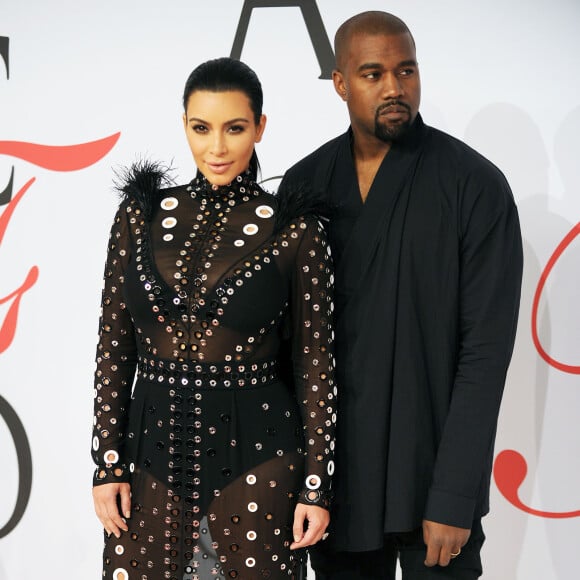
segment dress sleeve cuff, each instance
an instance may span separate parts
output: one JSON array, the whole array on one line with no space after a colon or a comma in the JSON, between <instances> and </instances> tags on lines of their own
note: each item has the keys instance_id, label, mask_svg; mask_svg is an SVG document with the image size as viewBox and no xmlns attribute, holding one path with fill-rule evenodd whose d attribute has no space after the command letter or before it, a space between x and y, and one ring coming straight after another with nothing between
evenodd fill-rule
<instances>
[{"instance_id":1,"label":"dress sleeve cuff","mask_svg":"<svg viewBox=\"0 0 580 580\"><path fill-rule=\"evenodd\" d=\"M476 500L472 498L465 497L441 490L430 489L424 515L424 519L444 524L467 529L471 529L473 523Z\"/></svg>"},{"instance_id":2,"label":"dress sleeve cuff","mask_svg":"<svg viewBox=\"0 0 580 580\"><path fill-rule=\"evenodd\" d=\"M129 483L131 474L129 467L125 464L115 464L114 466L98 465L93 476L93 486L103 485L109 483Z\"/></svg>"},{"instance_id":3,"label":"dress sleeve cuff","mask_svg":"<svg viewBox=\"0 0 580 580\"><path fill-rule=\"evenodd\" d=\"M332 497L332 493L330 490L316 489L316 490L305 488L299 493L298 502L307 505L314 505L329 510L331 505Z\"/></svg>"}]
</instances>

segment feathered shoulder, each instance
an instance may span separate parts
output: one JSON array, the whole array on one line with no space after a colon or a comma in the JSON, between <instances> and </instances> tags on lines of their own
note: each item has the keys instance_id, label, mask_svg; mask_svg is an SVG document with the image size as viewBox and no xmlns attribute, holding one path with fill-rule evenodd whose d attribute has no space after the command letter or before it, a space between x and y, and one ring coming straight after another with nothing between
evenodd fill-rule
<instances>
[{"instance_id":1,"label":"feathered shoulder","mask_svg":"<svg viewBox=\"0 0 580 580\"><path fill-rule=\"evenodd\" d=\"M283 182L275 197L277 210L276 214L275 231L277 232L281 230L297 217L304 217L311 216L320 219L327 220L330 213L330 207L328 203L328 197L324 191L315 191L310 186L305 183L298 183L286 184Z\"/></svg>"},{"instance_id":2,"label":"feathered shoulder","mask_svg":"<svg viewBox=\"0 0 580 580\"><path fill-rule=\"evenodd\" d=\"M130 166L119 169L115 173L114 187L121 196L123 200L135 201L143 213L146 220L151 218L152 212L159 195L159 191L163 188L173 185L173 180L171 177L171 169L161 163L149 160L141 160L134 163Z\"/></svg>"}]
</instances>

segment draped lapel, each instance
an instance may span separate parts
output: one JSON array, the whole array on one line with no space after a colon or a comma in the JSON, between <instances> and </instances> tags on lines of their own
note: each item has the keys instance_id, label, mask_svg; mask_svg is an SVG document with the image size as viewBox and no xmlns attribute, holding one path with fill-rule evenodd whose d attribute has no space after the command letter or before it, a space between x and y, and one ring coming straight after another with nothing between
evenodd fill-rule
<instances>
[{"instance_id":1,"label":"draped lapel","mask_svg":"<svg viewBox=\"0 0 580 580\"><path fill-rule=\"evenodd\" d=\"M385 157L375 177L362 210L355 224L336 270L336 297L337 305L340 309L357 290L363 281L375 255L376 249L382 234L388 231L395 208L402 202L401 197L409 194L410 187L421 153L419 134L423 129L422 120L418 117L408 138L403 143L395 143Z\"/></svg>"}]
</instances>

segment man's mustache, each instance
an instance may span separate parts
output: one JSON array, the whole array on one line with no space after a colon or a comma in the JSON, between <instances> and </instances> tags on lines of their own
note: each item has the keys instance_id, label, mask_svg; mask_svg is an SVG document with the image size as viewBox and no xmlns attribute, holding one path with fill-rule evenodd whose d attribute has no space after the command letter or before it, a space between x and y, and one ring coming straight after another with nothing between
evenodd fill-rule
<instances>
[{"instance_id":1,"label":"man's mustache","mask_svg":"<svg viewBox=\"0 0 580 580\"><path fill-rule=\"evenodd\" d=\"M384 111L393 107L398 106L406 109L410 113L411 108L408 104L397 99L393 99L382 104L377 108L376 114L379 115Z\"/></svg>"}]
</instances>

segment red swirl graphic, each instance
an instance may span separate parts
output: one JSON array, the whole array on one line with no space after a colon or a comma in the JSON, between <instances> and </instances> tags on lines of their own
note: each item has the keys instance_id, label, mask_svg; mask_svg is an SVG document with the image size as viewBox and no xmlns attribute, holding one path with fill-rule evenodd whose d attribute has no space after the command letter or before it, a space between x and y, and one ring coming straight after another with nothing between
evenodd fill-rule
<instances>
[{"instance_id":1,"label":"red swirl graphic","mask_svg":"<svg viewBox=\"0 0 580 580\"><path fill-rule=\"evenodd\" d=\"M23 284L16 290L4 298L0 298L0 305L11 299L14 299L8 310L8 312L0 329L0 355L10 346L14 338L18 321L19 308L22 297L37 281L39 271L37 266L33 266L30 270Z\"/></svg>"},{"instance_id":2,"label":"red swirl graphic","mask_svg":"<svg viewBox=\"0 0 580 580\"><path fill-rule=\"evenodd\" d=\"M81 144L65 146L54 146L16 141L0 141L0 155L6 155L24 160L44 169L63 172L83 169L95 163L108 154L120 137L120 132L103 139ZM32 487L32 460L30 444L23 424L9 402L0 396L0 417L5 421L14 442L18 460L18 493L16 504L8 521L0 530L0 538L9 534L20 522L26 510ZM0 323L0 354L4 353L11 345L15 337L22 298L37 282L39 273L38 267L33 265L19 288L0 299L0 305L9 304L6 315ZM12 167L10 179L7 187L0 194L0 205L7 205L0 217L0 246L16 207L35 180L31 179L12 197L13 189L14 167ZM8 38L0 36L0 57L5 61L7 75L9 70L8 53Z\"/></svg>"},{"instance_id":3,"label":"red swirl graphic","mask_svg":"<svg viewBox=\"0 0 580 580\"><path fill-rule=\"evenodd\" d=\"M13 340L16 330L18 319L18 315L21 298L36 282L38 278L38 266L33 266L30 270L24 282L19 288L8 295L0 299L0 305L14 299L0 328L0 355L9 347ZM35 180L33 177L20 189L16 195L10 202L0 217L0 244L1 244L5 233L12 215L17 205L27 191Z\"/></svg>"},{"instance_id":4,"label":"red swirl graphic","mask_svg":"<svg viewBox=\"0 0 580 580\"><path fill-rule=\"evenodd\" d=\"M117 142L120 136L120 132L102 139L77 145L61 146L52 146L16 141L0 141L0 155L7 155L21 159L43 168L55 171L73 171L85 168L97 162L107 154ZM37 282L39 271L37 266L32 266L25 280L20 287L5 297L0 298L0 305L12 300L7 313L0 327L0 355L8 349L14 338L18 322L19 309L22 296ZM0 244L1 244L11 218L18 203L36 179L32 178L23 186L9 203L0 217Z\"/></svg>"},{"instance_id":5,"label":"red swirl graphic","mask_svg":"<svg viewBox=\"0 0 580 580\"><path fill-rule=\"evenodd\" d=\"M35 180L35 178L31 178L20 190L16 195L10 202L0 217L0 246L12 215L17 205L27 191Z\"/></svg>"},{"instance_id":6,"label":"red swirl graphic","mask_svg":"<svg viewBox=\"0 0 580 580\"><path fill-rule=\"evenodd\" d=\"M508 502L522 511L531 515L552 519L573 518L580 517L580 510L564 512L555 512L538 510L524 504L519 497L518 491L526 476L528 469L526 460L520 453L514 450L504 450L497 455L493 468L494 479L498 489ZM538 313L541 296L548 278L557 262L572 242L580 233L580 222L572 228L556 248L547 263L539 279L533 301L532 307L531 328L533 341L536 349L542 358L551 366L563 372L574 374L580 374L580 366L567 364L559 361L549 355L542 345L538 333Z\"/></svg>"},{"instance_id":7,"label":"red swirl graphic","mask_svg":"<svg viewBox=\"0 0 580 580\"><path fill-rule=\"evenodd\" d=\"M553 253L540 277L533 301L531 327L533 341L536 348L541 357L551 366L563 372L574 374L580 374L580 365L572 365L563 363L550 356L543 347L538 334L537 323L539 304L542 293L547 280L554 266L565 250L580 233L580 221L565 237Z\"/></svg>"},{"instance_id":8,"label":"red swirl graphic","mask_svg":"<svg viewBox=\"0 0 580 580\"><path fill-rule=\"evenodd\" d=\"M117 142L120 136L119 132L102 139L81 144L62 146L55 146L16 141L0 141L0 155L7 155L21 159L43 168L55 171L74 171L83 169L95 163L105 156Z\"/></svg>"},{"instance_id":9,"label":"red swirl graphic","mask_svg":"<svg viewBox=\"0 0 580 580\"><path fill-rule=\"evenodd\" d=\"M506 499L517 508L528 514L545 518L555 519L559 519L580 517L580 510L565 512L557 512L543 511L532 508L524 504L519 497L518 491L526 476L528 469L526 460L520 453L514 450L505 450L497 455L494 466L494 476L495 482L499 490Z\"/></svg>"}]
</instances>

